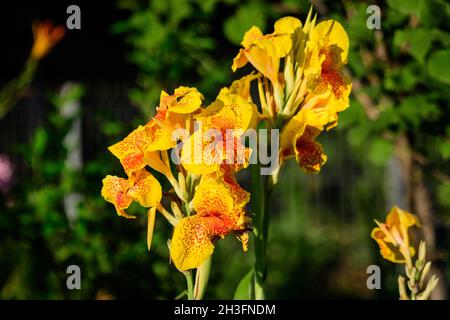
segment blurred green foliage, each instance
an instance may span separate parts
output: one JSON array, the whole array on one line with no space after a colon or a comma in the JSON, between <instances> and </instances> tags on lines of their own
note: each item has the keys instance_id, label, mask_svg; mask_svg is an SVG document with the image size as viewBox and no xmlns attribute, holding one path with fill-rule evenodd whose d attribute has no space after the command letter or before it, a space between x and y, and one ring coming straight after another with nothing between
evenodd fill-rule
<instances>
[{"instance_id":1,"label":"blurred green foliage","mask_svg":"<svg viewBox=\"0 0 450 320\"><path fill-rule=\"evenodd\" d=\"M416 1L392 0L380 4L382 14L381 29L377 32L361 27L365 22L367 3L347 2L343 9L349 18L345 23L351 40L349 63L350 69L359 84L354 89L351 108L341 115L340 128L347 130L349 142L360 152L362 147L368 151L368 160L378 165L384 165L394 152L394 144L400 135L406 136L412 150L427 159L425 169L428 173L436 169L448 175L450 155L450 108L449 104L450 94L448 89L450 73L450 19L450 5L444 1L424 0ZM441 179L432 183L432 187L442 194L450 187L449 182ZM438 212L448 212L450 202L440 197Z\"/></svg>"},{"instance_id":2,"label":"blurred green foliage","mask_svg":"<svg viewBox=\"0 0 450 320\"><path fill-rule=\"evenodd\" d=\"M107 146L125 136L136 123L143 123L152 114L161 90L170 91L180 85L195 86L210 100L234 78L230 66L244 32L254 24L270 33L272 24L280 16L292 15L305 19L309 6L307 1L221 0L119 0L116 5L130 17L113 25L112 33L124 37L130 48L128 60L138 68L137 84L130 92L130 98L142 113L134 121L124 124L112 115L101 113L94 115L101 125L100 135L105 138L105 146L95 154L95 159L84 163L82 171L70 169L65 165L68 151L64 138L79 115L63 118L60 108L69 101L79 101L89 88L78 86L63 95L54 92L50 97L53 107L46 122L37 129L30 143L19 148L30 170L30 176L20 181L12 192L12 199L0 203L0 298L147 298L175 298L185 287L184 277L169 263L167 244L171 231L163 219L157 218L151 253L146 250L144 215L133 222L117 217L112 206L100 197L101 179L108 174L124 175L119 163L107 150ZM374 1L321 1L317 8L320 17L334 18L344 24L350 39L349 70L355 83L350 108L341 114L338 128L320 139L330 159L319 176L305 176L292 162L282 173L273 203L269 244L269 276L267 280L267 298L347 297L352 298L397 298L395 267L380 258L375 244L369 237L373 218L383 219L386 213L386 166L395 152L397 137L405 135L412 149L426 158L425 177L432 196L433 206L444 226L450 221L450 185L431 173L449 174L450 144L449 98L450 70L450 32L449 5L444 0L391 0L377 3L381 8L381 31L366 28L367 8ZM230 237L217 243L206 298L231 298L238 283L253 263L252 248L244 255L235 240ZM383 266L383 290L374 292L365 287L367 265L375 263ZM82 291L70 291L65 288L66 269L69 264L78 264L82 271ZM63 198L73 193L81 195L76 220L68 219ZM449 249L447 230L439 238L442 247ZM249 189L249 177L244 172L239 179ZM450 252L443 252L444 261Z\"/></svg>"}]
</instances>

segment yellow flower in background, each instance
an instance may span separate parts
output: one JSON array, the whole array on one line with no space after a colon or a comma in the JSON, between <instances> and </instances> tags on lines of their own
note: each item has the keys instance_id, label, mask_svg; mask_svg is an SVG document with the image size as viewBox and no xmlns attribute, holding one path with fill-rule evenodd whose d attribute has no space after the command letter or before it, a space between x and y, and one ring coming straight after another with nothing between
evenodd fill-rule
<instances>
[{"instance_id":1,"label":"yellow flower in background","mask_svg":"<svg viewBox=\"0 0 450 320\"><path fill-rule=\"evenodd\" d=\"M225 163L235 166L235 170L246 167L251 153L250 149L245 147L240 140L240 136L255 122L254 114L255 110L255 105L239 95L231 93L229 88L221 91L216 100L194 117L202 127L197 130L187 139L181 151L181 161L184 168L189 172L196 174L208 174L218 171L221 165Z\"/></svg>"},{"instance_id":2,"label":"yellow flower in background","mask_svg":"<svg viewBox=\"0 0 450 320\"><path fill-rule=\"evenodd\" d=\"M182 271L192 269L197 267L213 253L215 240L224 237L232 232L236 232L243 244L243 249L247 250L247 245L248 235L244 232L249 221L245 214L244 208L250 197L250 195L237 184L232 175L226 173L223 175L204 175L195 193L193 203L196 214L183 218L175 227L174 232L170 246L170 252L171 258L177 268Z\"/></svg>"},{"instance_id":3,"label":"yellow flower in background","mask_svg":"<svg viewBox=\"0 0 450 320\"><path fill-rule=\"evenodd\" d=\"M103 180L103 185L101 193L105 200L115 205L118 215L128 218L135 218L135 216L129 215L125 211L131 204L134 201L138 202L141 206L149 208L157 206L161 200L162 196L162 188L158 181L149 172L143 169L132 173L130 177L126 179L115 176L108 175Z\"/></svg>"},{"instance_id":4,"label":"yellow flower in background","mask_svg":"<svg viewBox=\"0 0 450 320\"><path fill-rule=\"evenodd\" d=\"M250 30L245 33L242 43L243 48L239 52L233 60L232 70L234 71L245 66L249 62L260 72L274 83L278 83L278 75L280 64L280 59L286 56L292 48L292 40L291 36L297 29L301 27L301 22L297 18L291 17L285 17L276 21L274 27L274 32L270 34L264 35L258 27L253 26Z\"/></svg>"},{"instance_id":5,"label":"yellow flower in background","mask_svg":"<svg viewBox=\"0 0 450 320\"><path fill-rule=\"evenodd\" d=\"M397 207L393 207L388 215L385 223L381 223L376 220L374 221L379 225L372 230L371 237L379 244L381 255L386 259L396 263L401 263L410 262L410 258L415 255L415 249L410 244L408 229L413 226L420 226L416 216Z\"/></svg>"},{"instance_id":6,"label":"yellow flower in background","mask_svg":"<svg viewBox=\"0 0 450 320\"><path fill-rule=\"evenodd\" d=\"M36 22L32 24L32 28L34 39L33 48L32 46L31 55L34 59L39 60L46 56L53 47L64 37L65 31L63 26L55 26L49 21L45 21L43 22Z\"/></svg>"}]
</instances>

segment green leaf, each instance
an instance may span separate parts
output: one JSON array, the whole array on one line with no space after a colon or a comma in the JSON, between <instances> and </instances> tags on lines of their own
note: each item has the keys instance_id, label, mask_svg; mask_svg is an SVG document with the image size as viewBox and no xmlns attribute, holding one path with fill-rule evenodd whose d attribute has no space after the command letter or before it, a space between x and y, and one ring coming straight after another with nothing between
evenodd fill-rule
<instances>
[{"instance_id":1,"label":"green leaf","mask_svg":"<svg viewBox=\"0 0 450 320\"><path fill-rule=\"evenodd\" d=\"M399 30L395 32L394 36L393 45L403 50L405 50L419 62L423 62L426 55L431 46L433 39L432 34L429 30L421 29L409 29L407 30Z\"/></svg>"},{"instance_id":2,"label":"green leaf","mask_svg":"<svg viewBox=\"0 0 450 320\"><path fill-rule=\"evenodd\" d=\"M435 40L439 42L445 47L450 47L450 34L437 28L436 28L432 30L432 36Z\"/></svg>"},{"instance_id":3,"label":"green leaf","mask_svg":"<svg viewBox=\"0 0 450 320\"><path fill-rule=\"evenodd\" d=\"M341 129L350 128L359 124L360 124L364 123L367 119L366 113L365 112L362 106L357 100L353 99L351 99L350 105L351 107L344 112L340 114L339 123L339 124L338 128Z\"/></svg>"},{"instance_id":4,"label":"green leaf","mask_svg":"<svg viewBox=\"0 0 450 320\"><path fill-rule=\"evenodd\" d=\"M367 138L369 136L370 130L370 126L366 124L364 125L358 125L351 128L348 132L348 139L351 145L356 146L361 146Z\"/></svg>"},{"instance_id":5,"label":"green leaf","mask_svg":"<svg viewBox=\"0 0 450 320\"><path fill-rule=\"evenodd\" d=\"M397 109L397 113L408 127L418 128L423 120L428 121L437 119L441 113L440 108L431 100L427 96L423 95L412 95L403 99Z\"/></svg>"},{"instance_id":6,"label":"green leaf","mask_svg":"<svg viewBox=\"0 0 450 320\"><path fill-rule=\"evenodd\" d=\"M443 139L442 139L439 144L438 146L439 152L441 156L444 160L449 160L450 158L450 144L447 140Z\"/></svg>"},{"instance_id":7,"label":"green leaf","mask_svg":"<svg viewBox=\"0 0 450 320\"><path fill-rule=\"evenodd\" d=\"M368 17L366 12L367 8L367 4L353 4L355 8L352 8L352 18L348 20L346 27L347 32L350 39L350 46L354 47L359 50L362 43L371 43L374 38L374 32L366 27L366 21Z\"/></svg>"},{"instance_id":8,"label":"green leaf","mask_svg":"<svg viewBox=\"0 0 450 320\"><path fill-rule=\"evenodd\" d=\"M392 144L388 141L383 139L376 139L372 144L370 148L368 156L370 161L376 165L384 165L391 155L393 150L393 148Z\"/></svg>"},{"instance_id":9,"label":"green leaf","mask_svg":"<svg viewBox=\"0 0 450 320\"><path fill-rule=\"evenodd\" d=\"M430 76L437 80L438 80L447 84L450 84L450 48L445 50L441 50L436 52L432 54L428 61L427 69Z\"/></svg>"},{"instance_id":10,"label":"green leaf","mask_svg":"<svg viewBox=\"0 0 450 320\"><path fill-rule=\"evenodd\" d=\"M249 300L253 299L254 293L254 272L253 267L241 280L238 285L234 293L233 298L235 300Z\"/></svg>"},{"instance_id":11,"label":"green leaf","mask_svg":"<svg viewBox=\"0 0 450 320\"><path fill-rule=\"evenodd\" d=\"M226 20L224 24L224 33L227 39L232 43L237 45L241 42L246 31L250 29L252 26L256 26L263 30L265 27L265 15L260 5L256 4L250 4L245 6L240 7L235 14Z\"/></svg>"},{"instance_id":12,"label":"green leaf","mask_svg":"<svg viewBox=\"0 0 450 320\"><path fill-rule=\"evenodd\" d=\"M42 155L44 152L46 148L48 139L48 135L46 130L41 127L36 130L36 132L34 137L33 146L33 153L38 156Z\"/></svg>"},{"instance_id":13,"label":"green leaf","mask_svg":"<svg viewBox=\"0 0 450 320\"><path fill-rule=\"evenodd\" d=\"M417 13L422 25L433 26L437 26L440 22L448 20L449 10L449 5L442 0L420 0L418 2Z\"/></svg>"},{"instance_id":14,"label":"green leaf","mask_svg":"<svg viewBox=\"0 0 450 320\"><path fill-rule=\"evenodd\" d=\"M204 13L211 14L217 4L217 0L199 0L197 1L199 6Z\"/></svg>"},{"instance_id":15,"label":"green leaf","mask_svg":"<svg viewBox=\"0 0 450 320\"><path fill-rule=\"evenodd\" d=\"M440 184L438 188L437 195L438 198L440 203L444 206L450 208L450 185L445 183L441 184Z\"/></svg>"},{"instance_id":16,"label":"green leaf","mask_svg":"<svg viewBox=\"0 0 450 320\"><path fill-rule=\"evenodd\" d=\"M418 9L418 1L404 0L387 0L387 4L394 9L405 15L409 15L416 14Z\"/></svg>"}]
</instances>

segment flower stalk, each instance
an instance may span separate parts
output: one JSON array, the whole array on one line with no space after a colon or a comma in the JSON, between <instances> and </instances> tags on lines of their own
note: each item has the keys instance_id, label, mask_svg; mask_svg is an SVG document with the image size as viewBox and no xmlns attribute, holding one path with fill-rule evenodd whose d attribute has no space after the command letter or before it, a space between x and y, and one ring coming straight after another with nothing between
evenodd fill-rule
<instances>
[{"instance_id":1,"label":"flower stalk","mask_svg":"<svg viewBox=\"0 0 450 320\"><path fill-rule=\"evenodd\" d=\"M420 227L420 224L415 215L394 206L388 216L384 224L375 220L377 226L373 230L371 236L376 241L380 248L380 252L383 257L391 262L404 264L406 277L402 275L398 276L399 300L427 300L438 283L438 279L435 275L429 276L431 262L426 260L426 245L425 241L420 241L417 258L413 263L413 258L416 252L415 248L410 245L410 239L408 231L410 227L416 226Z\"/></svg>"},{"instance_id":2,"label":"flower stalk","mask_svg":"<svg viewBox=\"0 0 450 320\"><path fill-rule=\"evenodd\" d=\"M189 271L184 271L183 273L186 278L187 286L187 294L188 300L194 300L194 288L193 281L192 270L187 270Z\"/></svg>"}]
</instances>

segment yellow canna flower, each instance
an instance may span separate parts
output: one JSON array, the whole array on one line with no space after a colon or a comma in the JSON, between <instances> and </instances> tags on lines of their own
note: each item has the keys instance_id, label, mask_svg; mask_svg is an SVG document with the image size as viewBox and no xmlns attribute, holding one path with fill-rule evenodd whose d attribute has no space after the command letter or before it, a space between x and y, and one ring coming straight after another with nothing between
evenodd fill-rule
<instances>
[{"instance_id":1,"label":"yellow canna flower","mask_svg":"<svg viewBox=\"0 0 450 320\"><path fill-rule=\"evenodd\" d=\"M334 20L327 20L317 24L311 32L308 44L308 50L309 54L305 66L305 76L307 80L307 91L309 96L305 100L309 100L318 95L322 95L327 92L330 93L328 101L324 106L328 109L328 113L330 118L328 122L335 126L337 119L337 113L346 109L349 105L349 95L351 91L351 80L343 74L342 69L347 62L348 56L349 40L347 35L341 24Z\"/></svg>"},{"instance_id":2,"label":"yellow canna flower","mask_svg":"<svg viewBox=\"0 0 450 320\"><path fill-rule=\"evenodd\" d=\"M308 22L308 28L303 28L302 39L308 34L305 48L300 45L296 50L300 50L296 55L303 67L297 70L304 70L301 77L296 76L293 83L297 90L292 100L288 103L288 107L285 111L285 115L288 120L282 127L280 141L280 157L281 163L290 158L295 157L300 166L308 173L318 173L327 159L320 144L313 140L326 128L328 130L336 125L338 120L338 112L345 110L349 105L349 96L351 89L351 82L342 74L342 69L347 61L349 41L346 32L338 22L333 20L328 20L315 25L315 18L312 22Z\"/></svg>"},{"instance_id":3,"label":"yellow canna flower","mask_svg":"<svg viewBox=\"0 0 450 320\"><path fill-rule=\"evenodd\" d=\"M64 37L65 31L63 26L53 26L52 22L48 21L42 22L36 22L32 24L32 28L34 39L33 48L32 46L31 55L34 59L39 60L46 56L53 47Z\"/></svg>"},{"instance_id":4,"label":"yellow canna flower","mask_svg":"<svg viewBox=\"0 0 450 320\"><path fill-rule=\"evenodd\" d=\"M162 196L162 189L159 183L149 172L144 169L132 173L130 177L126 179L115 176L108 175L103 180L103 185L101 193L104 199L114 205L119 216L122 216L128 218L135 218L135 216L129 215L125 211L131 204L134 201L138 202L141 206L149 208L157 206L161 200Z\"/></svg>"},{"instance_id":5,"label":"yellow canna flower","mask_svg":"<svg viewBox=\"0 0 450 320\"><path fill-rule=\"evenodd\" d=\"M181 114L186 114L194 112L199 109L204 98L202 94L195 88L181 86L174 90L174 95L169 95L164 91L162 91L160 99L160 109L170 112Z\"/></svg>"},{"instance_id":6,"label":"yellow canna flower","mask_svg":"<svg viewBox=\"0 0 450 320\"><path fill-rule=\"evenodd\" d=\"M309 124L314 123L315 115L310 109L302 109L299 113L292 118L286 125L281 132L280 139L280 164L295 156L296 160L302 169L307 173L318 173L323 165L324 165L327 159L320 144L314 141L321 131Z\"/></svg>"},{"instance_id":7,"label":"yellow canna flower","mask_svg":"<svg viewBox=\"0 0 450 320\"><path fill-rule=\"evenodd\" d=\"M160 101L160 105L157 109L157 113L150 122L144 126L140 126L132 132L123 140L108 148L120 161L128 176L148 165L154 169L164 174L170 179L172 175L170 170L170 166L167 161L163 161L160 152L175 147L177 142L172 137L174 130L185 127L188 115L200 108L203 97L195 88L181 87L175 89L174 95L169 95L162 90Z\"/></svg>"},{"instance_id":8,"label":"yellow canna flower","mask_svg":"<svg viewBox=\"0 0 450 320\"><path fill-rule=\"evenodd\" d=\"M226 173L222 175L205 175L198 186L193 201L194 209L197 214L182 218L175 227L174 232L170 246L170 252L171 258L177 268L182 271L192 269L197 267L213 253L214 247L214 241L219 238L223 238L231 232L236 232L242 241L244 252L247 248L248 236L245 231L250 220L246 217L244 208L251 195L241 188L230 173Z\"/></svg>"},{"instance_id":9,"label":"yellow canna flower","mask_svg":"<svg viewBox=\"0 0 450 320\"><path fill-rule=\"evenodd\" d=\"M255 110L255 105L239 95L231 93L229 89L223 89L218 96L216 100L194 117L201 124L201 128L196 131L185 142L181 151L181 161L184 168L189 172L196 174L208 174L218 171L222 165L226 163L234 166L236 170L247 166L251 151L250 149L245 147L240 140L240 136L255 122L254 114Z\"/></svg>"},{"instance_id":10,"label":"yellow canna flower","mask_svg":"<svg viewBox=\"0 0 450 320\"><path fill-rule=\"evenodd\" d=\"M238 54L233 60L232 70L234 71L244 66L249 62L260 72L274 83L278 83L278 75L280 64L280 59L286 56L292 48L292 41L291 36L297 29L301 27L301 22L297 18L291 17L285 17L276 21L274 27L274 32L270 34L264 35L259 28L254 26L245 33L243 41L241 43L244 48L241 48Z\"/></svg>"},{"instance_id":11,"label":"yellow canna flower","mask_svg":"<svg viewBox=\"0 0 450 320\"><path fill-rule=\"evenodd\" d=\"M162 161L159 152L160 151L148 152L146 150L151 140L147 128L143 126L140 126L133 131L123 140L109 147L109 149L120 161L124 169L128 176L131 176L133 172L136 172L142 169L147 165L169 177L170 175L170 167Z\"/></svg>"},{"instance_id":12,"label":"yellow canna flower","mask_svg":"<svg viewBox=\"0 0 450 320\"><path fill-rule=\"evenodd\" d=\"M204 96L194 88L180 87L175 90L174 94L170 96L166 92L162 91L160 99L160 104L157 109L157 113L153 119L146 125L150 138L150 142L147 147L147 151L166 150L170 149L176 146L177 142L172 136L173 132L177 129L184 128L186 127L187 116L200 108Z\"/></svg>"},{"instance_id":13,"label":"yellow canna flower","mask_svg":"<svg viewBox=\"0 0 450 320\"><path fill-rule=\"evenodd\" d=\"M388 215L385 223L381 223L376 220L374 221L379 225L372 230L371 237L379 244L381 255L386 259L396 263L404 263L411 264L411 258L415 253L414 247L410 246L410 242L408 233L408 229L413 226L420 226L420 225L416 217L412 214L397 207L393 207Z\"/></svg>"}]
</instances>

